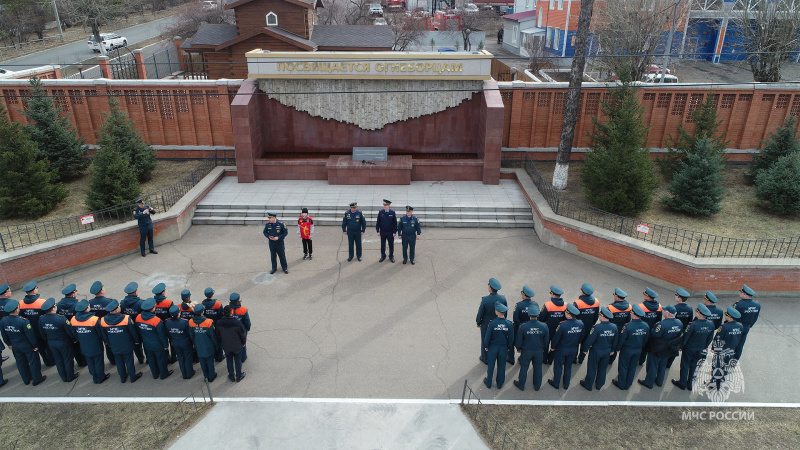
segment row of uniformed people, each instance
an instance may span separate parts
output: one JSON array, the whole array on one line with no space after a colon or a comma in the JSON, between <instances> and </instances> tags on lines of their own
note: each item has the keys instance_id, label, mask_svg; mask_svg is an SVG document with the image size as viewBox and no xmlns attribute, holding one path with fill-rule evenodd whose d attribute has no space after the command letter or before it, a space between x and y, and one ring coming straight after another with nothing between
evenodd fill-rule
<instances>
[{"instance_id":1,"label":"row of uniformed people","mask_svg":"<svg viewBox=\"0 0 800 450\"><path fill-rule=\"evenodd\" d=\"M715 305L718 301L713 292L707 291L702 302L694 309L686 303L690 296L686 289L678 288L675 293L676 305L663 306L656 300L659 294L649 287L644 290L642 304L632 305L626 300L629 295L619 288L614 290L614 302L603 308L593 294L595 289L586 282L581 287L581 293L575 302L567 304L562 297L565 291L557 286L550 286L550 300L540 307L533 299L534 291L527 286L522 287L521 298L513 310L513 323L505 318L508 308L505 297L499 294L501 283L493 278L489 280L489 295L482 298L476 321L481 330L481 361L489 366L484 384L491 389L493 373L497 366L496 385L501 388L505 380L505 363L514 364L514 349L519 353L520 374L514 385L524 391L528 370L532 364L534 390L539 390L542 379L542 364L554 364L553 378L547 381L553 388L569 387L572 363L582 363L588 354L587 375L579 384L588 390L599 389L604 385L607 368L619 354L618 377L611 382L621 390L629 389L634 379L637 363L647 362L645 378L637 381L644 387L662 386L666 369L674 358L681 354L680 378L671 382L679 388L691 390L695 382L695 371L700 360L705 358L708 347L715 340L714 350L723 360L719 365L726 368L740 359L747 334L758 318L761 307L753 298L755 291L745 284L739 292L740 299L724 312ZM715 375L714 383L721 383L727 373Z\"/></svg>"},{"instance_id":2,"label":"row of uniformed people","mask_svg":"<svg viewBox=\"0 0 800 450\"><path fill-rule=\"evenodd\" d=\"M47 377L41 374L40 356L47 366L55 366L63 382L71 382L79 375L74 369L73 358L79 366L87 366L94 382L100 384L110 377L104 371L103 351L104 347L110 363L116 366L122 382L135 382L142 374L134 370L133 355L137 356L139 364L144 364L146 355L153 378L166 378L174 372L167 369L167 364L178 361L184 380L194 376L193 362L200 362L205 379L212 382L215 378L214 361L222 361L222 350L215 324L227 311L249 331L251 324L247 308L242 306L239 294L231 293L229 305L225 307L215 298L213 288L205 288L205 300L200 304L193 303L189 290L182 290L180 306L165 297L166 285L160 282L153 289L154 298L141 299L138 295L138 283L132 282L125 287L126 297L120 302L105 297L104 286L98 281L91 286L90 292L96 296L90 301L77 299L77 286L71 284L62 289L63 299L57 303L53 298L45 299L39 296L37 282L30 282L22 288L27 294L21 303L11 298L11 290L7 283L0 286L0 328L3 340L12 349L23 383L38 385ZM7 384L0 367L0 386ZM171 346L175 355L174 359L168 358ZM246 347L242 351L242 361L246 359Z\"/></svg>"}]
</instances>

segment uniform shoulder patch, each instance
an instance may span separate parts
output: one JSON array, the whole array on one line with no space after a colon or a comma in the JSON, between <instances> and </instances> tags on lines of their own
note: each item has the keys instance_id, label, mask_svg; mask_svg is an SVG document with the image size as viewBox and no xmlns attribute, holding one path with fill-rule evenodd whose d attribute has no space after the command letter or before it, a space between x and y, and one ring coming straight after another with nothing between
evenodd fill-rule
<instances>
[{"instance_id":1,"label":"uniform shoulder patch","mask_svg":"<svg viewBox=\"0 0 800 450\"><path fill-rule=\"evenodd\" d=\"M590 334L593 334L594 330L594 327L590 330Z\"/></svg>"},{"instance_id":2,"label":"uniform shoulder patch","mask_svg":"<svg viewBox=\"0 0 800 450\"><path fill-rule=\"evenodd\" d=\"M560 325L559 324L556 328L556 332L560 329Z\"/></svg>"},{"instance_id":3,"label":"uniform shoulder patch","mask_svg":"<svg viewBox=\"0 0 800 450\"><path fill-rule=\"evenodd\" d=\"M655 327L654 331L660 331L661 327L661 325L659 324Z\"/></svg>"},{"instance_id":4,"label":"uniform shoulder patch","mask_svg":"<svg viewBox=\"0 0 800 450\"><path fill-rule=\"evenodd\" d=\"M690 325L687 325L685 331L686 332L688 332L690 328Z\"/></svg>"},{"instance_id":5,"label":"uniform shoulder patch","mask_svg":"<svg viewBox=\"0 0 800 450\"><path fill-rule=\"evenodd\" d=\"M31 329L32 328L30 323L28 323L27 326L28 329Z\"/></svg>"}]
</instances>

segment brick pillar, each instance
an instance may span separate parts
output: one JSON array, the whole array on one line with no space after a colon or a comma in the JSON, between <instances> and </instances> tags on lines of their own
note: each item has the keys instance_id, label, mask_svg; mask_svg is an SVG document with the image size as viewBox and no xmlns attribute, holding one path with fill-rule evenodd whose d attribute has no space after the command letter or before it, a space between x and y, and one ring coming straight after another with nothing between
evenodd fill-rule
<instances>
[{"instance_id":1,"label":"brick pillar","mask_svg":"<svg viewBox=\"0 0 800 450\"><path fill-rule=\"evenodd\" d=\"M141 80L147 79L147 76L145 68L143 54L141 49L136 49L138 50L133 50L133 54L137 72L137 78Z\"/></svg>"},{"instance_id":2,"label":"brick pillar","mask_svg":"<svg viewBox=\"0 0 800 450\"><path fill-rule=\"evenodd\" d=\"M59 79L63 78L60 66L54 66L54 72L53 70L54 77L55 79Z\"/></svg>"},{"instance_id":3,"label":"brick pillar","mask_svg":"<svg viewBox=\"0 0 800 450\"><path fill-rule=\"evenodd\" d=\"M255 79L245 79L231 105L232 128L235 151L238 183L251 183L255 181L254 160L261 156L262 146L261 114L259 96L255 94L258 89Z\"/></svg>"},{"instance_id":4,"label":"brick pillar","mask_svg":"<svg viewBox=\"0 0 800 450\"><path fill-rule=\"evenodd\" d=\"M176 36L172 38L173 45L175 45L177 50L178 59L179 59L180 70L186 70L184 62L183 53L181 48L182 42L182 37L178 36Z\"/></svg>"},{"instance_id":5,"label":"brick pillar","mask_svg":"<svg viewBox=\"0 0 800 450\"><path fill-rule=\"evenodd\" d=\"M499 91L497 82L493 80L484 81L483 100L484 103L482 107L485 112L480 115L483 122L481 125L484 129L481 145L483 146L482 156L484 164L482 180L484 184L499 184L500 176L500 166L504 119L504 104Z\"/></svg>"},{"instance_id":6,"label":"brick pillar","mask_svg":"<svg viewBox=\"0 0 800 450\"><path fill-rule=\"evenodd\" d=\"M111 79L113 78L111 72L110 66L108 60L110 59L106 56L100 56L96 59L98 59L98 64L103 74L103 78Z\"/></svg>"}]
</instances>

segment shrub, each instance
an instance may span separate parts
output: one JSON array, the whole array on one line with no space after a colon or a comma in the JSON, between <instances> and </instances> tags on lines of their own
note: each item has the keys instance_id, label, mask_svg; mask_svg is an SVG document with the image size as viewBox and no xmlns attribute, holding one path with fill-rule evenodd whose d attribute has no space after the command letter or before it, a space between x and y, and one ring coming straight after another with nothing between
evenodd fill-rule
<instances>
[{"instance_id":1,"label":"shrub","mask_svg":"<svg viewBox=\"0 0 800 450\"><path fill-rule=\"evenodd\" d=\"M133 168L137 179L143 181L149 179L156 166L155 152L150 145L145 143L138 131L134 128L134 124L118 106L118 102L112 97L108 102L111 108L109 113L105 114L105 120L98 133L98 143L101 148L106 147L114 148L122 154Z\"/></svg>"},{"instance_id":2,"label":"shrub","mask_svg":"<svg viewBox=\"0 0 800 450\"><path fill-rule=\"evenodd\" d=\"M91 170L91 177L85 203L92 210L99 210L119 204L131 202L140 194L140 187L136 178L135 171L126 157L118 148L107 144L96 151Z\"/></svg>"},{"instance_id":3,"label":"shrub","mask_svg":"<svg viewBox=\"0 0 800 450\"><path fill-rule=\"evenodd\" d=\"M752 154L752 163L746 175L751 182L755 180L759 172L763 170L768 169L781 158L788 155L795 155L800 153L800 140L797 136L795 130L797 123L797 119L790 115L764 140L758 154Z\"/></svg>"},{"instance_id":4,"label":"shrub","mask_svg":"<svg viewBox=\"0 0 800 450\"><path fill-rule=\"evenodd\" d=\"M763 201L768 202L768 210L774 214L783 215L791 215L800 213L800 156L794 154L781 157L769 168L761 170L755 177L755 191L758 198Z\"/></svg>"},{"instance_id":5,"label":"shrub","mask_svg":"<svg viewBox=\"0 0 800 450\"><path fill-rule=\"evenodd\" d=\"M680 164L680 171L676 173L668 187L671 197L666 197L661 200L671 209L695 216L708 216L718 213L721 209L721 203L725 190L721 184L724 162L715 149L714 144L709 138L703 137L698 140L693 151L686 154L684 160Z\"/></svg>"}]
</instances>

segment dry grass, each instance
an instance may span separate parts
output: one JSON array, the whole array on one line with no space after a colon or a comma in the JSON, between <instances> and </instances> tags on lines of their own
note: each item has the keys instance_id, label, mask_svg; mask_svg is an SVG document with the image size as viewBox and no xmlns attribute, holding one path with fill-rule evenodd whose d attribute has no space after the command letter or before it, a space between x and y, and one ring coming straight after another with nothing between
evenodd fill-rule
<instances>
[{"instance_id":1,"label":"dry grass","mask_svg":"<svg viewBox=\"0 0 800 450\"><path fill-rule=\"evenodd\" d=\"M686 448L715 448L738 449L767 448L800 448L800 410L791 408L692 408L694 412L728 411L740 413L745 411L744 418L753 411L753 420L683 420L682 414L691 409L674 407L627 407L617 406L595 407L482 405L480 409L487 408L509 432L512 438L523 449L546 448L653 448L657 449ZM484 416L479 416L476 427L486 441L490 442L494 420L490 421L488 434L482 429L485 425ZM470 405L465 412L471 417L474 406ZM492 448L502 448L502 434L499 441Z\"/></svg>"}]
</instances>

